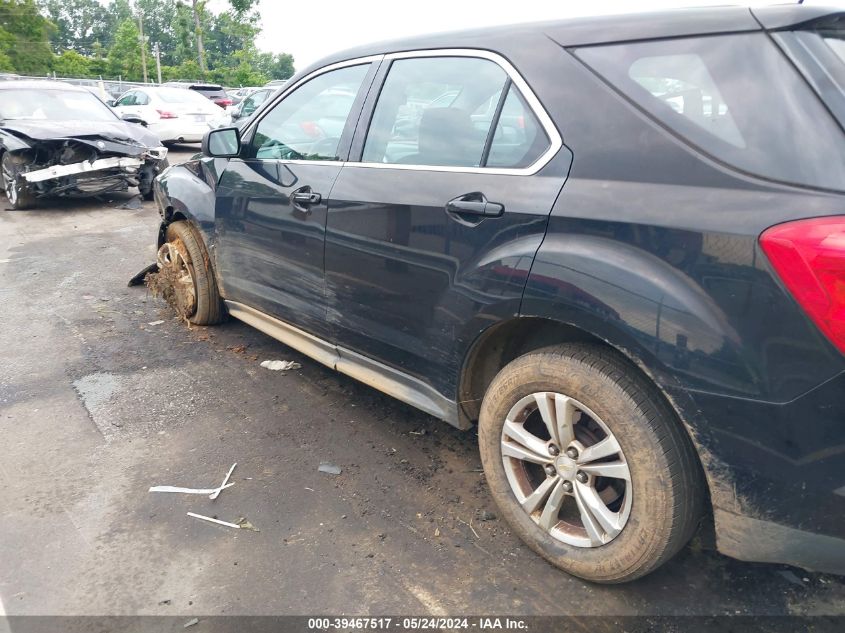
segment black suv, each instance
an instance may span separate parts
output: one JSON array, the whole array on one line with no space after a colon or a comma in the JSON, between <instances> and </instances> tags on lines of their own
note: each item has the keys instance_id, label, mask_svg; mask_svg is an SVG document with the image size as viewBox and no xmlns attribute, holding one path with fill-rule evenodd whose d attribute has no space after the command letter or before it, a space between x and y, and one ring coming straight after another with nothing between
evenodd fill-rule
<instances>
[{"instance_id":1,"label":"black suv","mask_svg":"<svg viewBox=\"0 0 845 633\"><path fill-rule=\"evenodd\" d=\"M257 111L243 129L223 128L207 134L201 157L169 170L156 181L161 217L158 277L172 280L172 301L193 324L217 324L228 313L333 368L466 430L477 422L480 452L491 493L511 527L538 553L569 573L598 582L623 582L646 574L678 552L698 529L715 533L718 550L740 559L789 563L820 571L845 573L845 28L845 14L813 7L791 6L756 9L718 8L526 25L428 37L363 48L331 57L302 72Z\"/></svg>"}]
</instances>

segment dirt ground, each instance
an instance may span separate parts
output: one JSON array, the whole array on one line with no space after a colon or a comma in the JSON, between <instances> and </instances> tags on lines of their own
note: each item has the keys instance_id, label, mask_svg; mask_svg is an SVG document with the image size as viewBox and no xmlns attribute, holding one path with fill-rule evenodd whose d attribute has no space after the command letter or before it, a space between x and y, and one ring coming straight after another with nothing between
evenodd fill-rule
<instances>
[{"instance_id":1,"label":"dirt ground","mask_svg":"<svg viewBox=\"0 0 845 633\"><path fill-rule=\"evenodd\" d=\"M126 194L99 201L54 201L28 212L0 211L0 614L184 615L195 614L562 614L595 615L845 614L844 579L779 566L742 563L692 546L652 576L625 586L595 586L556 571L523 545L499 518L485 487L473 432L461 432L320 365L235 320L217 328L188 328L143 288L127 288L127 279L154 260L157 211ZM150 485L216 487L234 462L233 485L214 502L203 496L148 493ZM189 511L231 521L245 517L261 531L234 530L187 517ZM297 360L302 368L286 372L266 371L260 361ZM339 466L340 476L317 472L322 461ZM171 161L185 160L192 152L182 148L171 155Z\"/></svg>"}]
</instances>

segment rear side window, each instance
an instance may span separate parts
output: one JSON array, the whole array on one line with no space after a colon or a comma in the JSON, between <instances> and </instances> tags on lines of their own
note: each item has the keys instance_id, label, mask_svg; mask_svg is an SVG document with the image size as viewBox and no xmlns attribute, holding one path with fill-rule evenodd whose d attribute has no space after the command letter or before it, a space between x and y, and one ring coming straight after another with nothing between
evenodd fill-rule
<instances>
[{"instance_id":1,"label":"rear side window","mask_svg":"<svg viewBox=\"0 0 845 633\"><path fill-rule=\"evenodd\" d=\"M510 84L496 127L485 166L505 168L525 168L534 163L549 147L550 142L536 117L516 87Z\"/></svg>"},{"instance_id":2,"label":"rear side window","mask_svg":"<svg viewBox=\"0 0 845 633\"><path fill-rule=\"evenodd\" d=\"M402 59L393 62L378 99L366 139L362 160L371 163L458 167L525 167L536 161L549 146L549 141L505 71L497 63L481 58L444 56Z\"/></svg>"},{"instance_id":3,"label":"rear side window","mask_svg":"<svg viewBox=\"0 0 845 633\"><path fill-rule=\"evenodd\" d=\"M576 51L577 56L662 124L715 158L750 173L781 181L840 190L845 189L845 166L842 131L810 88L764 33L681 39L584 48Z\"/></svg>"}]
</instances>

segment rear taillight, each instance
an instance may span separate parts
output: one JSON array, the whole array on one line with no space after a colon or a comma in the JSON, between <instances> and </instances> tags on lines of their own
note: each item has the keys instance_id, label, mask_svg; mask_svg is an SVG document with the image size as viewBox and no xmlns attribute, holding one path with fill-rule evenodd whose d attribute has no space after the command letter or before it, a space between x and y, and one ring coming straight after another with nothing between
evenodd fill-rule
<instances>
[{"instance_id":1,"label":"rear taillight","mask_svg":"<svg viewBox=\"0 0 845 633\"><path fill-rule=\"evenodd\" d=\"M156 110L159 115L161 119L174 119L179 117L175 114L169 111L163 110Z\"/></svg>"},{"instance_id":2,"label":"rear taillight","mask_svg":"<svg viewBox=\"0 0 845 633\"><path fill-rule=\"evenodd\" d=\"M215 102L221 107L227 107L232 105L232 100L230 99L220 99Z\"/></svg>"},{"instance_id":3,"label":"rear taillight","mask_svg":"<svg viewBox=\"0 0 845 633\"><path fill-rule=\"evenodd\" d=\"M845 354L845 217L834 216L789 222L769 228L760 237L760 245L787 288L809 316L839 350Z\"/></svg>"}]
</instances>

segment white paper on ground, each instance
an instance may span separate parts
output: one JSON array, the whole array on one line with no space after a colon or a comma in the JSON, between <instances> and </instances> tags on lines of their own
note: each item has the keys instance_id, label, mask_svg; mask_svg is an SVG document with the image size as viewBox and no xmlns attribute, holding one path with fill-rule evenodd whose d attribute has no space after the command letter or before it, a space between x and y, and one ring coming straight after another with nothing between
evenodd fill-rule
<instances>
[{"instance_id":1,"label":"white paper on ground","mask_svg":"<svg viewBox=\"0 0 845 633\"><path fill-rule=\"evenodd\" d=\"M235 482L233 482L219 488L201 489L170 486L156 486L149 488L149 492L157 492L176 493L208 495L213 494L218 491L233 486Z\"/></svg>"}]
</instances>

